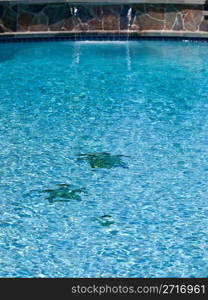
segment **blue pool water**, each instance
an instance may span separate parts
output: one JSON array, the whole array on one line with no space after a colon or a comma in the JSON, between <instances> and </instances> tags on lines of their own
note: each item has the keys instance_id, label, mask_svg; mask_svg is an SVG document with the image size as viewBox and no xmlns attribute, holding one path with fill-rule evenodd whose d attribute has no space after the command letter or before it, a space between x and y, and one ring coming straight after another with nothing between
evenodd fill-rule
<instances>
[{"instance_id":1,"label":"blue pool water","mask_svg":"<svg viewBox=\"0 0 208 300\"><path fill-rule=\"evenodd\" d=\"M208 277L208 121L208 43L192 42L139 41L135 42L60 42L0 44L0 277ZM112 164L105 168L95 162L96 153L110 152L109 157L118 159L117 164ZM76 190L73 199L63 198L63 190L72 196L72 190Z\"/></svg>"}]
</instances>

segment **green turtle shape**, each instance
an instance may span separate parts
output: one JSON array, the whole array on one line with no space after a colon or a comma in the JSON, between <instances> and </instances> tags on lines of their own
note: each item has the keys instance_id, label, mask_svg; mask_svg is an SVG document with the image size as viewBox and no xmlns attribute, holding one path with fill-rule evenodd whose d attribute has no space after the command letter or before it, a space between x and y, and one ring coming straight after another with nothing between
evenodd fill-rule
<instances>
[{"instance_id":1,"label":"green turtle shape","mask_svg":"<svg viewBox=\"0 0 208 300\"><path fill-rule=\"evenodd\" d=\"M101 226L106 227L113 225L115 223L112 217L113 216L107 215L103 215L103 216L96 218L94 218L94 221L97 221Z\"/></svg>"},{"instance_id":2,"label":"green turtle shape","mask_svg":"<svg viewBox=\"0 0 208 300\"><path fill-rule=\"evenodd\" d=\"M55 189L48 189L41 191L44 193L48 193L48 195L46 198L50 203L59 202L69 202L72 200L81 200L81 198L80 194L87 191L83 188L73 189L72 185L68 184L59 184L57 188Z\"/></svg>"},{"instance_id":3,"label":"green turtle shape","mask_svg":"<svg viewBox=\"0 0 208 300\"><path fill-rule=\"evenodd\" d=\"M99 153L80 154L77 160L87 160L92 168L94 169L98 168L102 168L109 169L117 167L128 168L126 164L122 161L122 157L124 157L124 155L113 155L110 153L106 152L103 152Z\"/></svg>"}]
</instances>

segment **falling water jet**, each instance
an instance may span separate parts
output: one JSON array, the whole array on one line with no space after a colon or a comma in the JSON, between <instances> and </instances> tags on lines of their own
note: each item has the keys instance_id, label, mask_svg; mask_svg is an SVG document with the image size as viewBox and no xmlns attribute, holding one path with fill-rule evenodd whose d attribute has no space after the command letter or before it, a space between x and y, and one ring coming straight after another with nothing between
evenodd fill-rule
<instances>
[{"instance_id":1,"label":"falling water jet","mask_svg":"<svg viewBox=\"0 0 208 300\"><path fill-rule=\"evenodd\" d=\"M127 17L128 21L127 32L127 41L129 41L129 34L131 23L132 12L132 8L131 6L128 10Z\"/></svg>"},{"instance_id":2,"label":"falling water jet","mask_svg":"<svg viewBox=\"0 0 208 300\"><path fill-rule=\"evenodd\" d=\"M70 9L71 13L73 17L79 17L77 15L77 11L78 11L77 7L73 7L71 8ZM75 42L77 39L77 34L75 29Z\"/></svg>"},{"instance_id":3,"label":"falling water jet","mask_svg":"<svg viewBox=\"0 0 208 300\"><path fill-rule=\"evenodd\" d=\"M132 66L131 57L130 52L129 41L127 41L126 46L126 54L127 68L129 72L131 72Z\"/></svg>"},{"instance_id":4,"label":"falling water jet","mask_svg":"<svg viewBox=\"0 0 208 300\"><path fill-rule=\"evenodd\" d=\"M80 44L78 43L74 43L73 52L72 64L74 65L78 65L80 62Z\"/></svg>"}]
</instances>

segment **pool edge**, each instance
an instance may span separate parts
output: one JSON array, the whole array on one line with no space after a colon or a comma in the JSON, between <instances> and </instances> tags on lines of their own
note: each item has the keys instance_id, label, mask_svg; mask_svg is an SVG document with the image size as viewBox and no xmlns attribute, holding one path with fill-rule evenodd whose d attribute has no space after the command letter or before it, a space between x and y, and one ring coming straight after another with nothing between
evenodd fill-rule
<instances>
[{"instance_id":1,"label":"pool edge","mask_svg":"<svg viewBox=\"0 0 208 300\"><path fill-rule=\"evenodd\" d=\"M56 31L44 32L46 31L40 32L41 31L33 32L26 32L22 33L16 32L8 33L0 33L0 41L19 40L38 40L43 39L47 40L54 39L83 40L89 39L94 40L123 40L156 39L172 39L172 40L176 39L178 40L183 39L204 40L204 41L208 40L208 32L194 32L182 31L178 32L168 31L161 31L149 30L137 32L133 31L132 32L126 31L111 31L89 31L85 32L81 31L77 32L65 31Z\"/></svg>"}]
</instances>

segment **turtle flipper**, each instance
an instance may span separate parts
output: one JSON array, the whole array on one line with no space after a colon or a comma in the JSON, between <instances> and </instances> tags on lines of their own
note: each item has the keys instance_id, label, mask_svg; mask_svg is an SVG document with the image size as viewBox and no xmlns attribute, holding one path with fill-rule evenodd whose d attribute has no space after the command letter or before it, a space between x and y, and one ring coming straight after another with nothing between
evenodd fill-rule
<instances>
[{"instance_id":1,"label":"turtle flipper","mask_svg":"<svg viewBox=\"0 0 208 300\"><path fill-rule=\"evenodd\" d=\"M120 166L125 169L129 169L128 165L126 163L122 162Z\"/></svg>"},{"instance_id":2,"label":"turtle flipper","mask_svg":"<svg viewBox=\"0 0 208 300\"><path fill-rule=\"evenodd\" d=\"M51 193L55 191L51 189L47 189L40 192L47 193Z\"/></svg>"}]
</instances>

